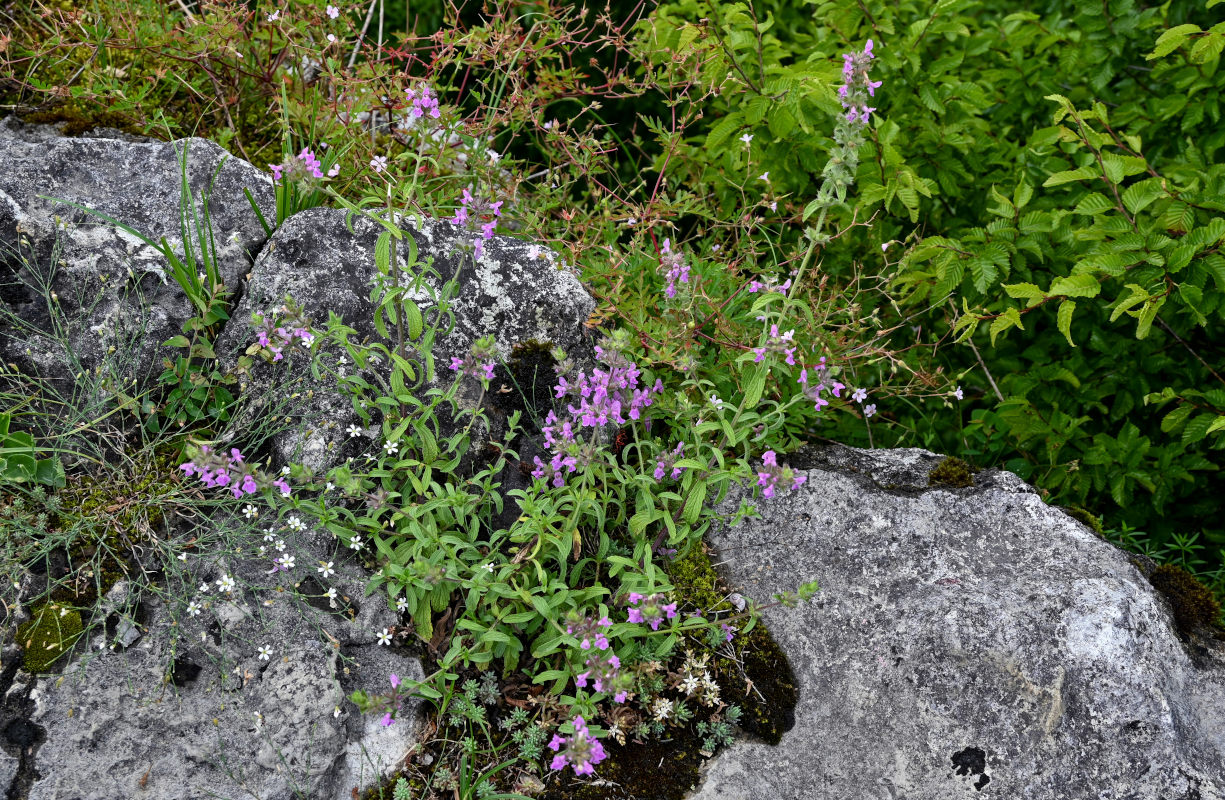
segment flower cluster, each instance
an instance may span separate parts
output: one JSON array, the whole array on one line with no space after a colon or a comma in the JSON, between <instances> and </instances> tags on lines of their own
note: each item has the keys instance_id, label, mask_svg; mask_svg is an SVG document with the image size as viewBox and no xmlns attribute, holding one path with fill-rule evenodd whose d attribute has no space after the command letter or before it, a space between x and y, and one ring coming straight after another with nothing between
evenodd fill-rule
<instances>
[{"instance_id":1,"label":"flower cluster","mask_svg":"<svg viewBox=\"0 0 1225 800\"><path fill-rule=\"evenodd\" d=\"M272 480L262 472L250 468L238 448L231 448L229 456L215 453L206 445L199 447L198 451L191 461L181 464L179 468L187 475L197 475L208 487L223 487L228 486L236 499L240 498L245 494L252 494L262 489L276 486L284 496L290 494L290 487L283 478Z\"/></svg>"},{"instance_id":2,"label":"flower cluster","mask_svg":"<svg viewBox=\"0 0 1225 800\"><path fill-rule=\"evenodd\" d=\"M325 177L321 169L322 163L315 155L309 147L302 150L297 156L290 156L282 164L270 165L274 184L286 179L294 182L312 179L321 179ZM339 165L334 165L328 173L328 177L334 177L339 171Z\"/></svg>"},{"instance_id":3,"label":"flower cluster","mask_svg":"<svg viewBox=\"0 0 1225 800\"><path fill-rule=\"evenodd\" d=\"M487 336L477 340L473 343L468 356L464 358L452 357L450 367L454 371L483 380L492 380L494 376L494 364L493 359L495 354L493 338Z\"/></svg>"},{"instance_id":4,"label":"flower cluster","mask_svg":"<svg viewBox=\"0 0 1225 800\"><path fill-rule=\"evenodd\" d=\"M671 620L677 616L677 603L662 603L664 596L660 594L654 594L646 596L636 592L630 592L629 597L628 621L632 623L642 623L649 624L652 629L657 631L661 622L666 618Z\"/></svg>"},{"instance_id":5,"label":"flower cluster","mask_svg":"<svg viewBox=\"0 0 1225 800\"><path fill-rule=\"evenodd\" d=\"M870 112L877 110L867 105L862 92L867 91L869 97L874 97L874 91L883 84L879 81L872 82L868 78L868 71L874 57L872 40L868 40L862 53L844 53L843 77L846 84L839 88L838 93L843 106L847 111L845 117L848 122L864 125L868 124Z\"/></svg>"},{"instance_id":6,"label":"flower cluster","mask_svg":"<svg viewBox=\"0 0 1225 800\"><path fill-rule=\"evenodd\" d=\"M836 398L841 397L841 391L847 387L840 382L828 378L826 360L823 355L819 362L812 369L818 380L814 383L810 382L809 367L802 368L798 382L803 388L804 394L815 403L815 410L819 411L824 406L830 405L828 399L823 397L822 393L828 391Z\"/></svg>"},{"instance_id":7,"label":"flower cluster","mask_svg":"<svg viewBox=\"0 0 1225 800\"><path fill-rule=\"evenodd\" d=\"M792 281L789 277L786 282L782 284L778 284L772 281L768 281L764 282L756 280L751 281L748 289L749 293L765 292L768 293L772 292L784 294L791 288Z\"/></svg>"},{"instance_id":8,"label":"flower cluster","mask_svg":"<svg viewBox=\"0 0 1225 800\"><path fill-rule=\"evenodd\" d=\"M861 387L854 390L850 398L862 405L868 396L867 391ZM862 407L865 418L873 416L876 411L876 404L869 404ZM960 394L957 394L958 399L961 399ZM960 387L957 392L960 393Z\"/></svg>"},{"instance_id":9,"label":"flower cluster","mask_svg":"<svg viewBox=\"0 0 1225 800\"><path fill-rule=\"evenodd\" d=\"M419 89L411 87L405 90L406 94L406 101L410 104L409 117L414 120L419 119L427 115L434 119L440 118L439 101L428 85L423 85Z\"/></svg>"},{"instance_id":10,"label":"flower cluster","mask_svg":"<svg viewBox=\"0 0 1225 800\"><path fill-rule=\"evenodd\" d=\"M765 346L753 348L755 363L763 361L767 352L780 352L784 354L786 364L795 365L794 355L796 348L793 341L794 329L780 334L778 324L771 324L770 339Z\"/></svg>"},{"instance_id":11,"label":"flower cluster","mask_svg":"<svg viewBox=\"0 0 1225 800\"><path fill-rule=\"evenodd\" d=\"M676 283L689 283L689 265L685 263L683 256L679 253L673 252L670 243L670 239L665 238L661 250L661 268L664 272L666 281L665 294L670 300L676 296Z\"/></svg>"},{"instance_id":12,"label":"flower cluster","mask_svg":"<svg viewBox=\"0 0 1225 800\"><path fill-rule=\"evenodd\" d=\"M670 479L678 479L685 471L685 467L679 467L675 466L676 461L680 460L683 453L684 443L682 442L677 444L676 448L670 453L661 453L658 457L654 477L658 480L662 480L666 474L670 471Z\"/></svg>"},{"instance_id":13,"label":"flower cluster","mask_svg":"<svg viewBox=\"0 0 1225 800\"><path fill-rule=\"evenodd\" d=\"M583 371L571 380L560 374L555 389L556 398L572 397L578 399L578 405L567 405L568 417L562 417L552 411L547 415L543 429L546 445L553 451L549 465L536 456L533 477L546 479L558 488L564 485L564 475L577 471L581 457L585 463L593 457L590 448L581 447L577 440L578 428L598 428L611 424L624 425L628 419L640 420L643 410L653 404L653 395L663 391L663 383L658 379L653 387L640 386L641 371L618 350L616 344L605 338L603 344L595 347L596 355L609 369L593 369L590 377ZM567 367L563 364L558 371Z\"/></svg>"},{"instance_id":14,"label":"flower cluster","mask_svg":"<svg viewBox=\"0 0 1225 800\"><path fill-rule=\"evenodd\" d=\"M455 214L449 221L456 225L465 225L471 228L480 225L480 236L475 243L477 258L483 252L483 242L491 239L497 224L497 220L501 215L501 208L503 201L491 202L473 195L469 188L465 188L462 192L460 205Z\"/></svg>"},{"instance_id":15,"label":"flower cluster","mask_svg":"<svg viewBox=\"0 0 1225 800\"><path fill-rule=\"evenodd\" d=\"M758 481L757 485L763 487L763 495L767 498L773 497L781 481L784 485L790 483L790 490L795 490L806 481L806 476L797 475L790 467L778 467L775 451L769 450L762 455L763 466L758 472Z\"/></svg>"},{"instance_id":16,"label":"flower cluster","mask_svg":"<svg viewBox=\"0 0 1225 800\"><path fill-rule=\"evenodd\" d=\"M310 324L308 319L304 317L299 306L287 304L279 308L279 313L285 315L278 323L272 316L259 312L252 314L252 322L256 329L256 337L259 345L269 350L273 355L272 362L282 360L284 348L291 346L295 338L300 339L304 347L310 347L315 337L310 331Z\"/></svg>"},{"instance_id":17,"label":"flower cluster","mask_svg":"<svg viewBox=\"0 0 1225 800\"><path fill-rule=\"evenodd\" d=\"M623 678L619 672L621 665L620 659L612 651L605 630L614 624L606 615L595 621L589 617L575 615L567 622L566 631L580 640L579 649L584 655L584 671L575 676L575 685L580 688L586 688L590 682L596 692L615 692L614 702L623 703L629 695L626 687L631 679Z\"/></svg>"},{"instance_id":18,"label":"flower cluster","mask_svg":"<svg viewBox=\"0 0 1225 800\"><path fill-rule=\"evenodd\" d=\"M549 745L550 749L558 753L553 759L550 766L551 770L560 770L571 764L577 775L590 775L594 773L593 766L606 758L606 753L600 741L592 737L583 717L577 716L573 719L574 735L570 737L564 737L556 733Z\"/></svg>"}]
</instances>

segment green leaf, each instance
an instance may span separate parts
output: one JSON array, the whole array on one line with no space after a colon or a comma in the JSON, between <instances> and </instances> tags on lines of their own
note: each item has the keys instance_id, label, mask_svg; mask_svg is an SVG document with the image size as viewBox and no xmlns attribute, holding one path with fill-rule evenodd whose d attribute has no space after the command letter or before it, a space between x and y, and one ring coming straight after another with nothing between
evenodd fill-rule
<instances>
[{"instance_id":1,"label":"green leaf","mask_svg":"<svg viewBox=\"0 0 1225 800\"><path fill-rule=\"evenodd\" d=\"M1146 207L1164 193L1157 179L1149 179L1132 184L1122 194L1122 200L1125 207L1134 215Z\"/></svg>"},{"instance_id":2,"label":"green leaf","mask_svg":"<svg viewBox=\"0 0 1225 800\"><path fill-rule=\"evenodd\" d=\"M1091 166L1086 166L1074 170L1057 172L1048 177L1042 185L1047 188L1064 184L1076 181L1087 180L1099 177L1095 168Z\"/></svg>"},{"instance_id":3,"label":"green leaf","mask_svg":"<svg viewBox=\"0 0 1225 800\"><path fill-rule=\"evenodd\" d=\"M1065 300L1060 303L1057 315L1057 325L1058 329L1065 337L1070 345L1075 347L1070 331L1070 326L1074 312L1076 308L1076 302L1069 300Z\"/></svg>"},{"instance_id":4,"label":"green leaf","mask_svg":"<svg viewBox=\"0 0 1225 800\"><path fill-rule=\"evenodd\" d=\"M1082 198L1075 208L1074 213L1081 214L1092 215L1101 213L1115 209L1114 203L1104 195L1098 192L1093 192Z\"/></svg>"},{"instance_id":5,"label":"green leaf","mask_svg":"<svg viewBox=\"0 0 1225 800\"><path fill-rule=\"evenodd\" d=\"M754 408L759 402L763 393L766 381L767 371L762 364L754 364L752 367L752 372L748 377L744 398L744 408Z\"/></svg>"},{"instance_id":6,"label":"green leaf","mask_svg":"<svg viewBox=\"0 0 1225 800\"><path fill-rule=\"evenodd\" d=\"M1201 32L1200 26L1192 24L1185 24L1176 26L1165 31L1158 37L1153 52L1146 56L1147 61L1163 57L1177 49L1187 40L1191 34Z\"/></svg>"},{"instance_id":7,"label":"green leaf","mask_svg":"<svg viewBox=\"0 0 1225 800\"><path fill-rule=\"evenodd\" d=\"M682 515L682 519L691 525L696 523L702 511L706 496L707 490L707 482L700 480L691 489L689 496L686 501Z\"/></svg>"},{"instance_id":8,"label":"green leaf","mask_svg":"<svg viewBox=\"0 0 1225 800\"><path fill-rule=\"evenodd\" d=\"M172 347L186 347L190 346L190 342L185 335L177 335L163 343L163 346Z\"/></svg>"},{"instance_id":9,"label":"green leaf","mask_svg":"<svg viewBox=\"0 0 1225 800\"><path fill-rule=\"evenodd\" d=\"M1208 413L1204 413L1197 416L1189 421L1183 431L1181 439L1183 444L1186 445L1197 443L1206 437L1209 429L1216 419L1216 415Z\"/></svg>"},{"instance_id":10,"label":"green leaf","mask_svg":"<svg viewBox=\"0 0 1225 800\"><path fill-rule=\"evenodd\" d=\"M1033 195L1033 187L1026 181L1022 181L1015 187L1013 195L1013 204L1019 210L1028 204Z\"/></svg>"},{"instance_id":11,"label":"green leaf","mask_svg":"<svg viewBox=\"0 0 1225 800\"><path fill-rule=\"evenodd\" d=\"M1049 293L1051 295L1061 295L1071 297L1095 297L1100 293L1101 285L1096 278L1088 274L1080 274L1056 279L1052 284Z\"/></svg>"},{"instance_id":12,"label":"green leaf","mask_svg":"<svg viewBox=\"0 0 1225 800\"><path fill-rule=\"evenodd\" d=\"M1165 416L1161 423L1161 430L1166 433L1173 433L1180 429L1191 413L1195 410L1193 406L1187 405L1182 405L1176 407Z\"/></svg>"},{"instance_id":13,"label":"green leaf","mask_svg":"<svg viewBox=\"0 0 1225 800\"><path fill-rule=\"evenodd\" d=\"M1031 283L1020 283L1018 284L1006 284L1003 287L1009 296L1016 299L1023 299L1029 301L1027 305L1031 307L1042 301L1045 295L1039 287Z\"/></svg>"}]
</instances>

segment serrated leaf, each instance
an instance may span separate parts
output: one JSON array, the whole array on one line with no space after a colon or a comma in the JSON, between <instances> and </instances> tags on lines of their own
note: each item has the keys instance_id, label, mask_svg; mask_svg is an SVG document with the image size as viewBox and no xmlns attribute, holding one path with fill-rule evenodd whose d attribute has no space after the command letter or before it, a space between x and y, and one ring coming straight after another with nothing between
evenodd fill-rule
<instances>
[{"instance_id":1,"label":"serrated leaf","mask_svg":"<svg viewBox=\"0 0 1225 800\"><path fill-rule=\"evenodd\" d=\"M1194 410L1194 407L1189 405L1183 405L1175 408L1164 417L1161 423L1161 430L1166 433L1174 433L1179 429Z\"/></svg>"},{"instance_id":2,"label":"serrated leaf","mask_svg":"<svg viewBox=\"0 0 1225 800\"><path fill-rule=\"evenodd\" d=\"M1202 440L1207 434L1210 427L1216 419L1216 415L1205 413L1194 417L1188 422L1183 430L1181 440L1184 445L1194 444Z\"/></svg>"},{"instance_id":3,"label":"serrated leaf","mask_svg":"<svg viewBox=\"0 0 1225 800\"><path fill-rule=\"evenodd\" d=\"M1033 195L1033 188L1027 181L1023 181L1016 186L1013 195L1013 204L1019 210L1028 204Z\"/></svg>"},{"instance_id":4,"label":"serrated leaf","mask_svg":"<svg viewBox=\"0 0 1225 800\"><path fill-rule=\"evenodd\" d=\"M376 266L380 273L390 274L390 245L391 235L389 231L383 231L379 236L376 242L375 253Z\"/></svg>"},{"instance_id":5,"label":"serrated leaf","mask_svg":"<svg viewBox=\"0 0 1225 800\"><path fill-rule=\"evenodd\" d=\"M1064 300L1060 304L1057 314L1057 325L1058 329L1065 337L1070 345L1074 347L1076 346L1070 334L1070 326L1074 312L1076 308L1076 302L1069 300Z\"/></svg>"},{"instance_id":6,"label":"serrated leaf","mask_svg":"<svg viewBox=\"0 0 1225 800\"><path fill-rule=\"evenodd\" d=\"M1073 170L1057 172L1048 177L1042 185L1047 188L1057 186L1076 181L1092 179L1098 176L1096 170L1092 167L1086 166Z\"/></svg>"},{"instance_id":7,"label":"serrated leaf","mask_svg":"<svg viewBox=\"0 0 1225 800\"><path fill-rule=\"evenodd\" d=\"M692 525L696 523L702 511L707 492L707 482L699 480L691 489L682 513L682 519L689 524Z\"/></svg>"},{"instance_id":8,"label":"serrated leaf","mask_svg":"<svg viewBox=\"0 0 1225 800\"><path fill-rule=\"evenodd\" d=\"M1110 322L1114 322L1120 316L1132 307L1149 299L1149 294L1144 288L1134 284L1128 284L1126 288L1131 291L1131 295L1125 299L1118 300L1110 318Z\"/></svg>"},{"instance_id":9,"label":"serrated leaf","mask_svg":"<svg viewBox=\"0 0 1225 800\"><path fill-rule=\"evenodd\" d=\"M1051 295L1061 295L1071 297L1096 297L1101 289L1101 285L1096 278L1089 274L1079 274L1056 279L1052 284L1049 293Z\"/></svg>"},{"instance_id":10,"label":"serrated leaf","mask_svg":"<svg viewBox=\"0 0 1225 800\"><path fill-rule=\"evenodd\" d=\"M766 380L767 371L762 365L754 364L752 368L752 374L749 376L745 391L744 404L744 408L754 408L760 400L763 393Z\"/></svg>"},{"instance_id":11,"label":"serrated leaf","mask_svg":"<svg viewBox=\"0 0 1225 800\"><path fill-rule=\"evenodd\" d=\"M1207 429L1206 434L1211 434L1221 430L1225 430L1225 415L1217 417Z\"/></svg>"},{"instance_id":12,"label":"serrated leaf","mask_svg":"<svg viewBox=\"0 0 1225 800\"><path fill-rule=\"evenodd\" d=\"M1125 208L1134 215L1149 205L1164 192L1155 178L1135 183L1127 187L1122 194L1122 200Z\"/></svg>"},{"instance_id":13,"label":"serrated leaf","mask_svg":"<svg viewBox=\"0 0 1225 800\"><path fill-rule=\"evenodd\" d=\"M1074 213L1081 214L1092 215L1114 210L1115 206L1106 196L1098 192L1093 192L1082 198L1075 208Z\"/></svg>"},{"instance_id":14,"label":"serrated leaf","mask_svg":"<svg viewBox=\"0 0 1225 800\"><path fill-rule=\"evenodd\" d=\"M1176 26L1165 31L1158 37L1153 52L1145 56L1147 60L1164 57L1181 46L1191 34L1202 31L1197 24L1184 24Z\"/></svg>"}]
</instances>

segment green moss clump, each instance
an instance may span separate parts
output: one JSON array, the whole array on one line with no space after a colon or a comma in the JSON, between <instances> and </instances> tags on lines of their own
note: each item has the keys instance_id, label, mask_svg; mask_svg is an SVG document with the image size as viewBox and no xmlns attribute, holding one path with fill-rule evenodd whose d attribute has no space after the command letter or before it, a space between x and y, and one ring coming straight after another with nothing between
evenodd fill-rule
<instances>
[{"instance_id":1,"label":"green moss clump","mask_svg":"<svg viewBox=\"0 0 1225 800\"><path fill-rule=\"evenodd\" d=\"M929 473L929 486L949 488L964 488L973 486L973 468L964 461L955 457L947 457Z\"/></svg>"},{"instance_id":2,"label":"green moss clump","mask_svg":"<svg viewBox=\"0 0 1225 800\"><path fill-rule=\"evenodd\" d=\"M98 128L113 128L132 135L143 135L143 131L128 118L122 115L102 109L85 109L72 102L57 102L37 111L21 114L20 119L26 123L55 125L63 122L62 135L73 137L78 136Z\"/></svg>"},{"instance_id":3,"label":"green moss clump","mask_svg":"<svg viewBox=\"0 0 1225 800\"><path fill-rule=\"evenodd\" d=\"M1065 506L1061 508L1070 516L1085 525L1098 535L1102 536L1104 531L1101 518L1093 514L1086 509L1080 506Z\"/></svg>"},{"instance_id":4,"label":"green moss clump","mask_svg":"<svg viewBox=\"0 0 1225 800\"><path fill-rule=\"evenodd\" d=\"M1167 564L1159 567L1149 576L1150 583L1169 600L1173 609L1175 622L1179 630L1185 634L1189 634L1199 627L1220 626L1221 605L1210 589L1191 573L1177 565Z\"/></svg>"},{"instance_id":5,"label":"green moss clump","mask_svg":"<svg viewBox=\"0 0 1225 800\"><path fill-rule=\"evenodd\" d=\"M750 632L738 634L734 640L744 655L741 665L728 658L720 658L715 661L717 683L729 693L735 687L744 686L747 678L755 691L747 691L743 697L723 695L725 702L738 704L744 713L739 727L771 744L778 744L782 735L794 725L794 709L798 701L798 685L793 671L786 657L765 626L760 622ZM732 611L736 610L724 599L726 593L720 590L718 576L706 552L698 542L685 555L668 565L668 571L678 594L706 611Z\"/></svg>"},{"instance_id":6,"label":"green moss clump","mask_svg":"<svg viewBox=\"0 0 1225 800\"><path fill-rule=\"evenodd\" d=\"M23 649L23 664L26 671L34 674L48 672L61 657L72 648L83 631L83 622L80 612L76 609L53 603L41 605L35 610L31 619L18 628L17 642Z\"/></svg>"}]
</instances>

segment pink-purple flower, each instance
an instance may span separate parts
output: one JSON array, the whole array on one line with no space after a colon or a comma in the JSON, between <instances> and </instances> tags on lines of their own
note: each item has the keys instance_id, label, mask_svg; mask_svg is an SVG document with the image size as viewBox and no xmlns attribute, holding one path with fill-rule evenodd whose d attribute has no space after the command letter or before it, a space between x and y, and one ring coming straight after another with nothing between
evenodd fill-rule
<instances>
[{"instance_id":1,"label":"pink-purple flower","mask_svg":"<svg viewBox=\"0 0 1225 800\"><path fill-rule=\"evenodd\" d=\"M798 475L789 467L779 467L776 454L773 450L769 450L762 454L763 466L757 471L758 479L757 485L763 487L763 496L767 498L773 497L780 485L789 486L790 490L795 490L806 481L806 476Z\"/></svg>"},{"instance_id":2,"label":"pink-purple flower","mask_svg":"<svg viewBox=\"0 0 1225 800\"><path fill-rule=\"evenodd\" d=\"M600 741L592 737L583 717L577 716L573 719L574 735L567 738L556 733L549 744L550 749L557 753L550 765L551 770L562 770L568 765L572 766L577 775L590 775L594 773L594 765L605 759L607 755Z\"/></svg>"}]
</instances>

